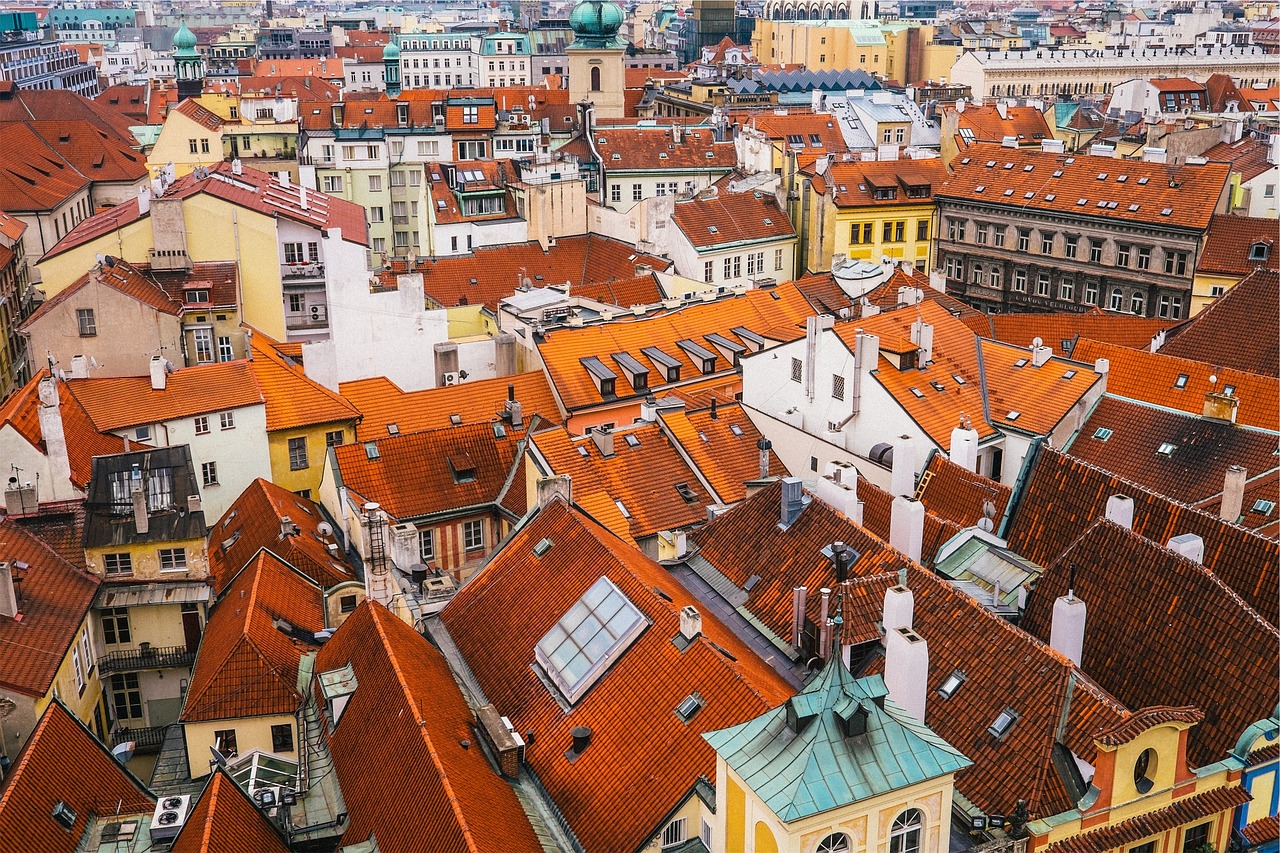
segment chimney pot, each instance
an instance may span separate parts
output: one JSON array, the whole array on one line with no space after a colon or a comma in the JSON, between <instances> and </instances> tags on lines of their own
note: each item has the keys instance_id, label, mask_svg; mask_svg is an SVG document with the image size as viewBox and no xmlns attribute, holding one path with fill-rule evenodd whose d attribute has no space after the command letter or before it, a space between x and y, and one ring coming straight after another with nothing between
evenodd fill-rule
<instances>
[{"instance_id":1,"label":"chimney pot","mask_svg":"<svg viewBox=\"0 0 1280 853\"><path fill-rule=\"evenodd\" d=\"M882 614L882 623L886 633L897 628L911 628L913 623L914 596L910 588L902 582L886 590Z\"/></svg>"},{"instance_id":2,"label":"chimney pot","mask_svg":"<svg viewBox=\"0 0 1280 853\"><path fill-rule=\"evenodd\" d=\"M962 423L951 432L951 444L949 454L950 461L970 472L975 472L977 468L978 442L979 438L977 432L969 425Z\"/></svg>"},{"instance_id":3,"label":"chimney pot","mask_svg":"<svg viewBox=\"0 0 1280 853\"><path fill-rule=\"evenodd\" d=\"M589 747L592 735L592 731L589 727L583 726L576 726L571 729L572 745L571 751L574 757L580 756Z\"/></svg>"},{"instance_id":4,"label":"chimney pot","mask_svg":"<svg viewBox=\"0 0 1280 853\"><path fill-rule=\"evenodd\" d=\"M679 614L680 632L683 637L688 640L696 639L702 632L702 622L700 613L694 605L687 605L682 607Z\"/></svg>"}]
</instances>

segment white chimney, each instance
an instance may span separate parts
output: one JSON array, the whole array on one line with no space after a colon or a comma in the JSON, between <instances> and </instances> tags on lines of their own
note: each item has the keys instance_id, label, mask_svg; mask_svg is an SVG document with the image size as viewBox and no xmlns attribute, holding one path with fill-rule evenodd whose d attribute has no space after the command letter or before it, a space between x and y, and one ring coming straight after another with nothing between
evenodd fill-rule
<instances>
[{"instance_id":1,"label":"white chimney","mask_svg":"<svg viewBox=\"0 0 1280 853\"><path fill-rule=\"evenodd\" d=\"M820 589L821 600L820 605L819 634L819 655L825 659L830 654L830 637L831 633L830 604L832 590L824 587Z\"/></svg>"},{"instance_id":2,"label":"white chimney","mask_svg":"<svg viewBox=\"0 0 1280 853\"><path fill-rule=\"evenodd\" d=\"M1065 153L1065 145L1063 140L1050 139L1046 139L1041 142L1042 152L1049 153Z\"/></svg>"},{"instance_id":3,"label":"white chimney","mask_svg":"<svg viewBox=\"0 0 1280 853\"><path fill-rule=\"evenodd\" d=\"M923 528L925 516L925 508L922 503L903 496L898 496L893 499L891 510L890 545L917 563L921 562L923 539Z\"/></svg>"},{"instance_id":4,"label":"white chimney","mask_svg":"<svg viewBox=\"0 0 1280 853\"><path fill-rule=\"evenodd\" d=\"M1039 367L1045 365L1053 355L1052 347L1044 346L1041 338L1037 337L1033 339L1033 345L1031 349L1031 359L1033 367Z\"/></svg>"},{"instance_id":5,"label":"white chimney","mask_svg":"<svg viewBox=\"0 0 1280 853\"><path fill-rule=\"evenodd\" d=\"M149 519L146 493L139 481L135 481L131 494L133 512L137 534L142 535L149 533Z\"/></svg>"},{"instance_id":6,"label":"white chimney","mask_svg":"<svg viewBox=\"0 0 1280 853\"><path fill-rule=\"evenodd\" d=\"M88 378L88 363L87 358L83 355L73 355L71 362L70 378L75 379L84 379Z\"/></svg>"},{"instance_id":7,"label":"white chimney","mask_svg":"<svg viewBox=\"0 0 1280 853\"><path fill-rule=\"evenodd\" d=\"M882 614L882 623L886 633L899 628L911 628L913 624L914 596L911 590L905 583L905 570L903 570L898 584L887 589L885 595Z\"/></svg>"},{"instance_id":8,"label":"white chimney","mask_svg":"<svg viewBox=\"0 0 1280 853\"><path fill-rule=\"evenodd\" d=\"M925 719L929 660L927 642L910 628L901 627L886 631L886 643L884 679L891 700L918 721L923 723Z\"/></svg>"},{"instance_id":9,"label":"white chimney","mask_svg":"<svg viewBox=\"0 0 1280 853\"><path fill-rule=\"evenodd\" d=\"M15 618L18 614L17 597L12 575L12 567L10 562L4 560L0 565L0 616Z\"/></svg>"},{"instance_id":10,"label":"white chimney","mask_svg":"<svg viewBox=\"0 0 1280 853\"><path fill-rule=\"evenodd\" d=\"M290 174L287 170L281 172L279 175L279 181L282 187L286 189L290 188L291 182ZM300 182L299 187L303 186Z\"/></svg>"},{"instance_id":11,"label":"white chimney","mask_svg":"<svg viewBox=\"0 0 1280 853\"><path fill-rule=\"evenodd\" d=\"M601 455L606 458L611 458L614 454L614 437L612 428L604 426L599 426L592 429L590 435Z\"/></svg>"},{"instance_id":12,"label":"white chimney","mask_svg":"<svg viewBox=\"0 0 1280 853\"><path fill-rule=\"evenodd\" d=\"M1019 148L1017 136L1003 136L1001 142L1002 147L1014 149Z\"/></svg>"},{"instance_id":13,"label":"white chimney","mask_svg":"<svg viewBox=\"0 0 1280 853\"><path fill-rule=\"evenodd\" d=\"M995 106L1001 120L1008 120L1008 104L1002 100L996 102Z\"/></svg>"},{"instance_id":14,"label":"white chimney","mask_svg":"<svg viewBox=\"0 0 1280 853\"><path fill-rule=\"evenodd\" d=\"M1220 517L1231 523L1236 523L1242 514L1244 494L1247 478L1247 470L1241 466L1233 465L1226 470L1224 481L1224 487L1220 510Z\"/></svg>"},{"instance_id":15,"label":"white chimney","mask_svg":"<svg viewBox=\"0 0 1280 853\"><path fill-rule=\"evenodd\" d=\"M949 458L951 462L971 472L976 472L979 436L967 417L952 431Z\"/></svg>"},{"instance_id":16,"label":"white chimney","mask_svg":"<svg viewBox=\"0 0 1280 853\"><path fill-rule=\"evenodd\" d=\"M539 508L545 508L558 498L568 504L572 502L572 479L570 475L562 474L538 479L536 484L537 494L537 504Z\"/></svg>"},{"instance_id":17,"label":"white chimney","mask_svg":"<svg viewBox=\"0 0 1280 853\"><path fill-rule=\"evenodd\" d=\"M905 495L913 495L915 491L915 444L911 436L903 435L894 441L891 480L891 493L896 496Z\"/></svg>"},{"instance_id":18,"label":"white chimney","mask_svg":"<svg viewBox=\"0 0 1280 853\"><path fill-rule=\"evenodd\" d=\"M138 193L138 204L139 214L146 214L149 212L152 195L152 190L150 186L144 186L139 188Z\"/></svg>"},{"instance_id":19,"label":"white chimney","mask_svg":"<svg viewBox=\"0 0 1280 853\"><path fill-rule=\"evenodd\" d=\"M1146 162L1159 163L1167 163L1167 150L1162 148L1147 147L1143 149L1142 161Z\"/></svg>"},{"instance_id":20,"label":"white chimney","mask_svg":"<svg viewBox=\"0 0 1280 853\"><path fill-rule=\"evenodd\" d=\"M956 112L961 114L965 111L966 101L964 98L961 98L956 101L955 108Z\"/></svg>"},{"instance_id":21,"label":"white chimney","mask_svg":"<svg viewBox=\"0 0 1280 853\"><path fill-rule=\"evenodd\" d=\"M702 632L702 622L700 613L694 605L686 605L679 611L679 622L681 635L688 640L696 639Z\"/></svg>"},{"instance_id":22,"label":"white chimney","mask_svg":"<svg viewBox=\"0 0 1280 853\"><path fill-rule=\"evenodd\" d=\"M165 390L167 381L168 366L166 361L161 355L155 355L151 357L150 366L150 372L151 386L153 390Z\"/></svg>"},{"instance_id":23,"label":"white chimney","mask_svg":"<svg viewBox=\"0 0 1280 853\"><path fill-rule=\"evenodd\" d=\"M925 322L920 317L910 326L910 340L919 347L921 352L920 356L921 364L933 361L933 344L934 328L932 324Z\"/></svg>"},{"instance_id":24,"label":"white chimney","mask_svg":"<svg viewBox=\"0 0 1280 853\"><path fill-rule=\"evenodd\" d=\"M1199 564L1203 564L1205 546L1202 538L1195 534L1188 533L1172 536L1166 545L1169 549Z\"/></svg>"},{"instance_id":25,"label":"white chimney","mask_svg":"<svg viewBox=\"0 0 1280 853\"><path fill-rule=\"evenodd\" d=\"M243 166L241 160L237 158L232 160L231 169L233 175L243 175Z\"/></svg>"},{"instance_id":26,"label":"white chimney","mask_svg":"<svg viewBox=\"0 0 1280 853\"><path fill-rule=\"evenodd\" d=\"M1094 371L1097 375L1106 375L1109 371L1109 359L1105 358L1100 358L1095 361Z\"/></svg>"},{"instance_id":27,"label":"white chimney","mask_svg":"<svg viewBox=\"0 0 1280 853\"><path fill-rule=\"evenodd\" d=\"M1074 596L1074 590L1069 590L1067 595L1059 597L1054 602L1050 633L1050 646L1068 658L1078 666L1081 664L1087 608L1083 600Z\"/></svg>"},{"instance_id":28,"label":"white chimney","mask_svg":"<svg viewBox=\"0 0 1280 853\"><path fill-rule=\"evenodd\" d=\"M1109 497L1106 505L1105 516L1108 520L1132 531L1134 512L1134 501L1127 496L1117 494Z\"/></svg>"},{"instance_id":29,"label":"white chimney","mask_svg":"<svg viewBox=\"0 0 1280 853\"><path fill-rule=\"evenodd\" d=\"M793 587L792 641L794 648L800 649L802 645L803 633L807 601L807 588L803 586Z\"/></svg>"},{"instance_id":30,"label":"white chimney","mask_svg":"<svg viewBox=\"0 0 1280 853\"><path fill-rule=\"evenodd\" d=\"M41 434L45 444L45 454L59 485L70 481L71 475L68 449L60 407L60 398L56 380L51 377L46 377L40 381L38 388L39 405L37 411Z\"/></svg>"}]
</instances>

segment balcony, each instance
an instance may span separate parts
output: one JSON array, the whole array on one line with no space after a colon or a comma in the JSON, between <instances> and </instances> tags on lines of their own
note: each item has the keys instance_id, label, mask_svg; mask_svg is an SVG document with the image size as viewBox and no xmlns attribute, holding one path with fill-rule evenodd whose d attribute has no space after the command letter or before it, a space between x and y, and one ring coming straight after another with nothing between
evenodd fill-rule
<instances>
[{"instance_id":1,"label":"balcony","mask_svg":"<svg viewBox=\"0 0 1280 853\"><path fill-rule=\"evenodd\" d=\"M152 669L173 668L180 667L189 668L194 662L197 653L184 647L168 647L156 648L143 642L137 649L110 652L100 657L97 662L101 678L112 674Z\"/></svg>"},{"instance_id":2,"label":"balcony","mask_svg":"<svg viewBox=\"0 0 1280 853\"><path fill-rule=\"evenodd\" d=\"M315 262L297 262L282 264L280 268L282 280L319 279L323 279L325 274L323 263Z\"/></svg>"},{"instance_id":3,"label":"balcony","mask_svg":"<svg viewBox=\"0 0 1280 853\"><path fill-rule=\"evenodd\" d=\"M127 727L112 728L111 736L111 744L113 748L125 742L133 741L135 745L135 753L143 753L158 752L162 744L168 726L131 728Z\"/></svg>"},{"instance_id":4,"label":"balcony","mask_svg":"<svg viewBox=\"0 0 1280 853\"><path fill-rule=\"evenodd\" d=\"M336 159L335 155L298 155L298 161L299 165L322 167L333 167L336 163Z\"/></svg>"}]
</instances>

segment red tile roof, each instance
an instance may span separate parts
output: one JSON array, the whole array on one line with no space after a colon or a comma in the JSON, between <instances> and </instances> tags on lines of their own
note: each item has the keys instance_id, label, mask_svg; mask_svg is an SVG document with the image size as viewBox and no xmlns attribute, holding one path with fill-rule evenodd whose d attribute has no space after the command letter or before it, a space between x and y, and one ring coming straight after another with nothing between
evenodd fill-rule
<instances>
[{"instance_id":1,"label":"red tile roof","mask_svg":"<svg viewBox=\"0 0 1280 853\"><path fill-rule=\"evenodd\" d=\"M789 112L781 115L769 113L753 116L745 123L772 140L789 143L788 137L799 136L803 145L787 145L796 151L802 164L821 156L843 154L849 149L834 118L827 114L818 114L810 112ZM815 145L814 135L818 139Z\"/></svg>"},{"instance_id":2,"label":"red tile roof","mask_svg":"<svg viewBox=\"0 0 1280 853\"><path fill-rule=\"evenodd\" d=\"M317 674L351 665L358 686L343 711L340 725L329 734L330 753L337 770L349 816L343 842L351 846L376 836L379 851L419 851L427 839L433 851L531 851L542 849L510 784L496 774L476 741L474 715L459 690L443 654L381 605L367 600L351 614L317 655ZM395 777L396 798L386 796L389 770Z\"/></svg>"},{"instance_id":3,"label":"red tile roof","mask_svg":"<svg viewBox=\"0 0 1280 853\"><path fill-rule=\"evenodd\" d=\"M1204 565L1275 626L1280 622L1280 542L1264 538L1208 514L1176 503L1061 452L1041 446L1004 534L1012 551L1044 567L1053 564L1075 540L1104 515L1108 498L1121 493L1134 501L1133 532L1162 545L1174 536L1190 533L1200 536L1205 543Z\"/></svg>"},{"instance_id":4,"label":"red tile roof","mask_svg":"<svg viewBox=\"0 0 1280 853\"><path fill-rule=\"evenodd\" d=\"M712 128L704 126L689 127L597 127L592 130L592 136L605 172L693 170L699 172L734 169L737 163L736 149L732 141L716 142Z\"/></svg>"},{"instance_id":5,"label":"red tile roof","mask_svg":"<svg viewBox=\"0 0 1280 853\"><path fill-rule=\"evenodd\" d=\"M362 419L357 427L357 440L364 442L389 436L388 426L394 424L401 434L452 426L451 417L458 414L463 424L486 423L498 420L507 399L509 386L513 386L515 399L521 403L524 420L538 414L548 424L559 423L560 413L554 395L542 370L514 375L467 382L463 385L404 392L389 379L381 377L342 383L340 389L342 396L358 410Z\"/></svg>"},{"instance_id":6,"label":"red tile roof","mask_svg":"<svg viewBox=\"0 0 1280 853\"><path fill-rule=\"evenodd\" d=\"M71 393L65 382L57 381L59 404L68 451L72 483L82 490L87 487L92 469L93 456L116 454L124 451L123 439L99 431L85 409ZM39 422L39 406L38 388L41 380L50 376L48 369L42 369L31 381L0 404L0 426L9 424L34 447L44 453L46 449Z\"/></svg>"},{"instance_id":7,"label":"red tile roof","mask_svg":"<svg viewBox=\"0 0 1280 853\"><path fill-rule=\"evenodd\" d=\"M183 302L185 291L192 288L207 288L209 292L209 307L235 309L239 303L239 268L235 261L216 261L212 262L195 262L190 272L157 270L146 265L136 265L137 269L144 272L154 281L176 302Z\"/></svg>"},{"instance_id":8,"label":"red tile roof","mask_svg":"<svg viewBox=\"0 0 1280 853\"><path fill-rule=\"evenodd\" d=\"M113 259L112 264L96 267L41 304L39 308L22 323L23 329L29 327L67 301L92 281L106 286L164 314L177 317L182 313L182 301L172 299L159 285L148 277L147 270L138 268L121 259Z\"/></svg>"},{"instance_id":9,"label":"red tile roof","mask_svg":"<svg viewBox=\"0 0 1280 853\"><path fill-rule=\"evenodd\" d=\"M401 522L429 515L486 508L514 510L513 519L523 515L525 495L521 443L533 420L526 419L523 430L506 429L504 436L496 437L494 423L476 423L371 439L369 444L376 444L378 457L371 459L366 443L337 446L333 450L343 486L366 501L377 501L387 513ZM461 473L469 467L475 474L469 479Z\"/></svg>"},{"instance_id":10,"label":"red tile roof","mask_svg":"<svg viewBox=\"0 0 1280 853\"><path fill-rule=\"evenodd\" d=\"M1242 833L1250 846L1261 847L1265 842L1277 840L1280 836L1280 815L1272 814L1249 823L1243 828Z\"/></svg>"},{"instance_id":11,"label":"red tile roof","mask_svg":"<svg viewBox=\"0 0 1280 853\"><path fill-rule=\"evenodd\" d=\"M323 99L327 101L339 101L341 97L340 90L321 77L307 77L242 77L235 81L241 95L251 101L257 96L267 96L274 97L278 94L301 100Z\"/></svg>"},{"instance_id":12,"label":"red tile roof","mask_svg":"<svg viewBox=\"0 0 1280 853\"><path fill-rule=\"evenodd\" d=\"M1280 376L1280 315L1272 309L1280 302L1280 273L1273 269L1255 271L1219 297L1188 323L1176 328L1159 352L1163 355L1217 364L1268 377Z\"/></svg>"},{"instance_id":13,"label":"red tile roof","mask_svg":"<svg viewBox=\"0 0 1280 853\"><path fill-rule=\"evenodd\" d=\"M990 517L997 526L1005 512L1012 493L1011 487L969 471L952 462L943 453L933 453L925 468L915 497L932 513L964 527L976 525L984 517L984 505L989 501L995 510Z\"/></svg>"},{"instance_id":14,"label":"red tile roof","mask_svg":"<svg viewBox=\"0 0 1280 853\"><path fill-rule=\"evenodd\" d=\"M1004 106L1002 115L1000 106L976 106L969 103L963 111L956 114L956 129L973 130L974 141L981 143L999 143L1006 137L1016 137L1021 145L1034 145L1046 138L1053 138L1044 114L1035 107Z\"/></svg>"},{"instance_id":15,"label":"red tile roof","mask_svg":"<svg viewBox=\"0 0 1280 853\"><path fill-rule=\"evenodd\" d=\"M1073 350L1073 357L1090 364L1100 358L1108 358L1107 393L1196 414L1202 414L1206 391L1221 391L1230 386L1239 402L1237 420L1240 424L1275 430L1280 429L1280 377L1241 371L1213 361L1194 361L1159 353L1150 353L1101 343L1081 338ZM1216 384L1208 381L1216 376Z\"/></svg>"},{"instance_id":16,"label":"red tile roof","mask_svg":"<svg viewBox=\"0 0 1280 853\"><path fill-rule=\"evenodd\" d=\"M150 376L72 379L63 384L83 408L96 428L104 432L141 424L150 424L224 410L261 405L265 399L255 379L251 363L246 359L177 369L167 377L165 390L153 390Z\"/></svg>"},{"instance_id":17,"label":"red tile roof","mask_svg":"<svg viewBox=\"0 0 1280 853\"><path fill-rule=\"evenodd\" d=\"M1195 767L1216 762L1232 750L1241 732L1254 721L1268 716L1275 708L1275 688L1264 679L1239 677L1241 673L1260 673L1274 665L1276 648L1280 646L1280 631L1248 605L1208 569L1109 521L1097 521L1039 577L1021 622L1023 628L1048 643L1054 602L1071 587L1088 608L1081 667L1101 686L1132 709L1191 704L1205 713L1205 719L1190 731L1188 758ZM1194 642L1203 651L1198 655L1165 656L1161 651ZM1148 664L1157 656L1162 661L1157 669Z\"/></svg>"},{"instance_id":18,"label":"red tile roof","mask_svg":"<svg viewBox=\"0 0 1280 853\"><path fill-rule=\"evenodd\" d=\"M1170 320L1109 314L1096 307L1084 313L1015 313L988 315L992 330L989 334L997 340L1023 347L1030 347L1037 336L1045 345L1066 356L1070 356L1077 338L1083 337L1133 349L1147 349L1156 333L1175 325Z\"/></svg>"},{"instance_id":19,"label":"red tile roof","mask_svg":"<svg viewBox=\"0 0 1280 853\"><path fill-rule=\"evenodd\" d=\"M260 477L254 481L230 506L210 531L210 574L219 593L265 547L325 590L356 578L343 551L341 543L332 532L321 534L320 525L326 523L318 505ZM286 518L298 532L283 533Z\"/></svg>"},{"instance_id":20,"label":"red tile roof","mask_svg":"<svg viewBox=\"0 0 1280 853\"><path fill-rule=\"evenodd\" d=\"M165 190L165 197L185 199L202 193L267 216L278 216L308 226L321 229L341 228L343 240L362 245L369 245L364 210L360 205L313 190L306 190L308 209L301 207L301 191L296 184L286 188L272 175L246 166L236 175L230 162L221 161L209 167L207 172L193 172L179 178ZM139 213L138 202L135 198L83 220L57 243L44 257L52 257L84 244L150 215Z\"/></svg>"},{"instance_id":21,"label":"red tile roof","mask_svg":"<svg viewBox=\"0 0 1280 853\"><path fill-rule=\"evenodd\" d=\"M300 366L278 352L256 332L251 341L252 359L249 363L254 380L265 403L267 431L293 429L320 424L354 424L360 417L359 411L345 399L306 376Z\"/></svg>"},{"instance_id":22,"label":"red tile roof","mask_svg":"<svg viewBox=\"0 0 1280 853\"><path fill-rule=\"evenodd\" d=\"M89 178L81 174L39 137L27 123L2 123L0 127L0 151L6 151L6 165L0 172L0 208L12 213L52 210L67 201L90 184Z\"/></svg>"},{"instance_id":23,"label":"red tile roof","mask_svg":"<svg viewBox=\"0 0 1280 853\"><path fill-rule=\"evenodd\" d=\"M1210 148L1201 155L1210 161L1217 163L1229 163L1231 171L1241 173L1241 181L1248 182L1276 168L1268 159L1269 144L1250 137L1244 137L1234 143L1222 142Z\"/></svg>"},{"instance_id":24,"label":"red tile roof","mask_svg":"<svg viewBox=\"0 0 1280 853\"><path fill-rule=\"evenodd\" d=\"M0 211L0 233L10 241L16 241L22 237L26 230L26 223L21 220Z\"/></svg>"},{"instance_id":25,"label":"red tile roof","mask_svg":"<svg viewBox=\"0 0 1280 853\"><path fill-rule=\"evenodd\" d=\"M449 603L441 617L491 703L521 732L532 730L537 738L525 755L580 842L588 850L635 850L661 828L663 820L686 795L700 776L712 776L716 759L701 734L747 721L782 703L793 690L710 612L701 612L702 634L682 652L671 640L679 633L679 611L698 602L661 567L559 500L536 514ZM649 625L567 713L529 665L536 643L602 575L609 578L649 621ZM571 746L571 729L580 725L592 729L590 746L572 763L564 752ZM695 690L707 703L687 724L673 712ZM532 546L546 537L555 544L539 558L530 557Z\"/></svg>"},{"instance_id":26,"label":"red tile roof","mask_svg":"<svg viewBox=\"0 0 1280 853\"><path fill-rule=\"evenodd\" d=\"M1115 747L1131 742L1152 727L1172 722L1196 725L1204 720L1204 712L1193 706L1151 706L1132 714L1121 723L1096 733L1095 738L1101 745Z\"/></svg>"},{"instance_id":27,"label":"red tile roof","mask_svg":"<svg viewBox=\"0 0 1280 853\"><path fill-rule=\"evenodd\" d=\"M156 802L146 787L109 754L103 744L57 700L47 706L0 788L0 835L27 849L51 853L71 853L80 849L80 842L93 819L115 814L150 816ZM76 815L69 832L51 817L57 803L65 803Z\"/></svg>"},{"instance_id":28,"label":"red tile roof","mask_svg":"<svg viewBox=\"0 0 1280 853\"><path fill-rule=\"evenodd\" d=\"M1276 219L1271 219L1224 215L1213 217L1197 267L1197 273L1222 274L1243 277L1257 269L1280 270L1280 251ZM1252 246L1261 243L1267 247L1267 258L1262 261L1250 260L1250 251Z\"/></svg>"},{"instance_id":29,"label":"red tile roof","mask_svg":"<svg viewBox=\"0 0 1280 853\"><path fill-rule=\"evenodd\" d=\"M67 562L42 541L10 519L0 517L0 561L14 564L13 570L18 579L20 621L0 615L0 685L31 697L44 697L52 688L56 673L87 617L99 584L97 579ZM21 569L20 563L27 563L27 569Z\"/></svg>"},{"instance_id":30,"label":"red tile roof","mask_svg":"<svg viewBox=\"0 0 1280 853\"><path fill-rule=\"evenodd\" d=\"M1046 853L1094 853L1101 850L1125 849L1140 840L1194 823L1203 819L1231 811L1250 800L1250 794L1237 784L1210 789L1178 800L1172 804L1156 811L1138 815L1115 824L1072 836L1044 847Z\"/></svg>"},{"instance_id":31,"label":"red tile roof","mask_svg":"<svg viewBox=\"0 0 1280 853\"><path fill-rule=\"evenodd\" d=\"M832 164L826 175L814 182L820 191L825 187L831 190L834 203L838 208L887 207L910 205L931 205L933 192L947 180L947 169L940 158L915 160L839 162ZM892 198L879 198L888 192L893 192ZM912 192L924 194L913 198Z\"/></svg>"},{"instance_id":32,"label":"red tile roof","mask_svg":"<svg viewBox=\"0 0 1280 853\"><path fill-rule=\"evenodd\" d=\"M315 647L286 633L275 625L278 618L305 632L316 632L325 628L325 608L320 588L265 549L229 583L214 606L205 629L180 718L181 722L199 722L265 715L294 714L302 703L297 687L299 658Z\"/></svg>"},{"instance_id":33,"label":"red tile roof","mask_svg":"<svg viewBox=\"0 0 1280 853\"><path fill-rule=\"evenodd\" d=\"M635 277L591 283L581 283L570 285L569 296L594 299L605 304L628 308L638 305L655 305L665 299L665 295L655 274L647 273Z\"/></svg>"},{"instance_id":34,"label":"red tile roof","mask_svg":"<svg viewBox=\"0 0 1280 853\"><path fill-rule=\"evenodd\" d=\"M180 102L173 112L179 113L208 130L215 131L220 131L224 123L222 117L203 106L195 98L189 98Z\"/></svg>"},{"instance_id":35,"label":"red tile roof","mask_svg":"<svg viewBox=\"0 0 1280 853\"><path fill-rule=\"evenodd\" d=\"M12 93L12 97L0 101L0 121L5 123L32 120L52 120L56 121L77 120L86 120L126 141L132 138L129 126L132 122L107 105L105 101L92 100L68 90L41 90L19 89Z\"/></svg>"},{"instance_id":36,"label":"red tile roof","mask_svg":"<svg viewBox=\"0 0 1280 853\"><path fill-rule=\"evenodd\" d=\"M734 503L746 497L745 482L760 477L759 450L756 443L763 437L738 402L712 408L692 409L664 409L659 412L661 424L683 457L687 459L711 486L721 503ZM769 450L769 476L786 476L790 473L775 453Z\"/></svg>"},{"instance_id":37,"label":"red tile roof","mask_svg":"<svg viewBox=\"0 0 1280 853\"><path fill-rule=\"evenodd\" d=\"M795 238L796 233L786 213L771 193L720 193L710 198L699 197L675 202L672 220L696 250L713 250L717 248L763 241L777 241Z\"/></svg>"},{"instance_id":38,"label":"red tile roof","mask_svg":"<svg viewBox=\"0 0 1280 853\"><path fill-rule=\"evenodd\" d=\"M1206 229L1222 195L1230 171L1220 163L1178 166L1138 161L1123 161L1081 154L1065 155L1028 148L1012 149L990 144L977 144L963 151L964 156L952 162L953 177L935 191L936 198L1008 206L1042 215L1072 215L1173 228Z\"/></svg>"},{"instance_id":39,"label":"red tile roof","mask_svg":"<svg viewBox=\"0 0 1280 853\"><path fill-rule=\"evenodd\" d=\"M48 147L80 173L96 183L135 183L147 177L148 173L144 156L132 147L136 143L132 136L122 137L117 133L88 120L47 120L28 122L28 126L45 142Z\"/></svg>"},{"instance_id":40,"label":"red tile roof","mask_svg":"<svg viewBox=\"0 0 1280 853\"><path fill-rule=\"evenodd\" d=\"M211 776L170 848L170 853L218 853L234 849L253 850L257 853L287 853L289 846L271 821L258 809L224 769L218 769Z\"/></svg>"}]
</instances>

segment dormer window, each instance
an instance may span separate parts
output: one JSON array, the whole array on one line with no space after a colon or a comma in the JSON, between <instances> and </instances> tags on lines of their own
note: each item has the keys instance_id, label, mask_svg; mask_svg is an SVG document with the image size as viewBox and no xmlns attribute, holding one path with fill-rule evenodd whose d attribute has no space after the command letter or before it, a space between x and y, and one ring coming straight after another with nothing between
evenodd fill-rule
<instances>
[{"instance_id":1,"label":"dormer window","mask_svg":"<svg viewBox=\"0 0 1280 853\"><path fill-rule=\"evenodd\" d=\"M895 200L897 191L896 187L890 187L886 188L877 188L875 191L875 200Z\"/></svg>"},{"instance_id":2,"label":"dormer window","mask_svg":"<svg viewBox=\"0 0 1280 853\"><path fill-rule=\"evenodd\" d=\"M694 363L700 366L700 371L704 376L715 372L718 355L690 339L684 339L676 342L679 347L687 354Z\"/></svg>"},{"instance_id":3,"label":"dormer window","mask_svg":"<svg viewBox=\"0 0 1280 853\"><path fill-rule=\"evenodd\" d=\"M648 389L649 385L648 376L650 370L628 353L621 352L612 354L611 358L623 372L635 392L640 392Z\"/></svg>"},{"instance_id":4,"label":"dormer window","mask_svg":"<svg viewBox=\"0 0 1280 853\"><path fill-rule=\"evenodd\" d=\"M646 356L666 377L666 382L676 382L680 380L680 374L682 363L676 358L669 355L656 347L646 347L641 350L642 354Z\"/></svg>"},{"instance_id":5,"label":"dormer window","mask_svg":"<svg viewBox=\"0 0 1280 853\"><path fill-rule=\"evenodd\" d=\"M330 733L336 728L350 698L359 687L352 665L348 663L341 668L320 673L318 677L320 693L325 703L325 713Z\"/></svg>"},{"instance_id":6,"label":"dormer window","mask_svg":"<svg viewBox=\"0 0 1280 853\"><path fill-rule=\"evenodd\" d=\"M1249 260L1252 261L1264 262L1268 260L1270 252L1270 244L1261 241L1251 244L1249 252Z\"/></svg>"},{"instance_id":7,"label":"dormer window","mask_svg":"<svg viewBox=\"0 0 1280 853\"><path fill-rule=\"evenodd\" d=\"M616 383L617 375L597 357L591 356L580 360L580 362L587 370L602 397L613 397L616 393Z\"/></svg>"},{"instance_id":8,"label":"dormer window","mask_svg":"<svg viewBox=\"0 0 1280 853\"><path fill-rule=\"evenodd\" d=\"M454 483L458 484L475 482L477 478L476 471L476 466L469 453L465 452L455 453L448 456L447 460Z\"/></svg>"},{"instance_id":9,"label":"dormer window","mask_svg":"<svg viewBox=\"0 0 1280 853\"><path fill-rule=\"evenodd\" d=\"M184 294L184 300L187 305L209 303L209 290L205 289L187 290Z\"/></svg>"}]
</instances>

